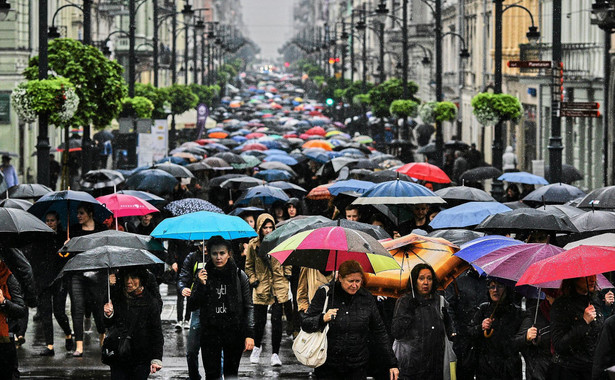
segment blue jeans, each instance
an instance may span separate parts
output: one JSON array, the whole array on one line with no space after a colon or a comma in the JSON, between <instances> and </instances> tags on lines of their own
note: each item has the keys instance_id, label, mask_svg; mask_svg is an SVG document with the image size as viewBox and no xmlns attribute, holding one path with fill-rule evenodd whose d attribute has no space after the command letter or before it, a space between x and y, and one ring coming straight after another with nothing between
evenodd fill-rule
<instances>
[{"instance_id":1,"label":"blue jeans","mask_svg":"<svg viewBox=\"0 0 615 380\"><path fill-rule=\"evenodd\" d=\"M199 365L198 358L199 360L200 342L200 310L196 310L191 313L190 326L187 339L187 350L186 354L188 367L189 377L192 380L197 380L201 379L199 372Z\"/></svg>"}]
</instances>

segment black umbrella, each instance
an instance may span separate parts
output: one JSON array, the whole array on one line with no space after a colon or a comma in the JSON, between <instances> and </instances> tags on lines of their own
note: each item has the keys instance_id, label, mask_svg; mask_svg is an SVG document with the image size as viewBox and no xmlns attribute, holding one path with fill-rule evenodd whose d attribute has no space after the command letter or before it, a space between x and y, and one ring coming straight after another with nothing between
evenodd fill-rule
<instances>
[{"instance_id":1,"label":"black umbrella","mask_svg":"<svg viewBox=\"0 0 615 380\"><path fill-rule=\"evenodd\" d=\"M227 189L244 190L252 187L266 184L267 182L261 179L256 178L247 176L242 177L227 179L227 180L220 184L220 187Z\"/></svg>"},{"instance_id":2,"label":"black umbrella","mask_svg":"<svg viewBox=\"0 0 615 380\"><path fill-rule=\"evenodd\" d=\"M539 230L562 232L579 232L568 217L554 215L544 211L528 208L522 208L507 212L491 215L478 225L475 229L479 231L486 231L509 232Z\"/></svg>"},{"instance_id":3,"label":"black umbrella","mask_svg":"<svg viewBox=\"0 0 615 380\"><path fill-rule=\"evenodd\" d=\"M42 197L29 208L28 212L42 220L48 212L54 211L59 214L59 220L69 227L77 222L77 211L79 206L83 203L90 205L93 209L93 217L96 222L101 223L106 219L114 214L99 202L91 195L85 192L69 190L50 192ZM70 230L67 227L67 236Z\"/></svg>"},{"instance_id":4,"label":"black umbrella","mask_svg":"<svg viewBox=\"0 0 615 380\"><path fill-rule=\"evenodd\" d=\"M146 169L134 174L127 179L125 185L126 188L134 190L146 191L158 195L171 194L175 186L178 182L174 176L160 169Z\"/></svg>"},{"instance_id":5,"label":"black umbrella","mask_svg":"<svg viewBox=\"0 0 615 380\"><path fill-rule=\"evenodd\" d=\"M186 198L171 202L164 207L164 209L170 212L174 216L183 215L200 211L206 211L224 214L223 210L209 202L201 199L195 198Z\"/></svg>"},{"instance_id":6,"label":"black umbrella","mask_svg":"<svg viewBox=\"0 0 615 380\"><path fill-rule=\"evenodd\" d=\"M433 237L442 238L454 244L459 246L465 243L485 235L484 233L463 229L448 229L444 230L439 230L433 231L426 236Z\"/></svg>"},{"instance_id":7,"label":"black umbrella","mask_svg":"<svg viewBox=\"0 0 615 380\"><path fill-rule=\"evenodd\" d=\"M571 221L578 230L580 232L602 232L615 230L615 213L608 211L589 211L570 218Z\"/></svg>"},{"instance_id":8,"label":"black umbrella","mask_svg":"<svg viewBox=\"0 0 615 380\"><path fill-rule=\"evenodd\" d=\"M565 216L572 219L578 215L583 214L587 211L571 206L565 205L545 205L537 207L537 209L545 211L551 213L555 215Z\"/></svg>"},{"instance_id":9,"label":"black umbrella","mask_svg":"<svg viewBox=\"0 0 615 380\"><path fill-rule=\"evenodd\" d=\"M6 183L5 178L2 172L0 170L0 193L3 193L7 191L8 187Z\"/></svg>"},{"instance_id":10,"label":"black umbrella","mask_svg":"<svg viewBox=\"0 0 615 380\"><path fill-rule=\"evenodd\" d=\"M358 159L360 160L350 165L352 168L359 169L375 169L379 168L379 165L369 159Z\"/></svg>"},{"instance_id":11,"label":"black umbrella","mask_svg":"<svg viewBox=\"0 0 615 380\"><path fill-rule=\"evenodd\" d=\"M79 182L83 190L101 189L107 187L113 187L125 181L124 176L120 172L113 170L103 169L98 170L92 170L84 174Z\"/></svg>"},{"instance_id":12,"label":"black umbrella","mask_svg":"<svg viewBox=\"0 0 615 380\"><path fill-rule=\"evenodd\" d=\"M391 181L398 179L404 181L414 182L410 177L404 174L395 171L389 170L383 170L381 171L373 172L373 173L365 177L365 181L370 181L376 183Z\"/></svg>"},{"instance_id":13,"label":"black umbrella","mask_svg":"<svg viewBox=\"0 0 615 380\"><path fill-rule=\"evenodd\" d=\"M566 164L562 164L561 182L566 183L571 183L578 180L583 180L584 174L576 168L574 166ZM550 169L549 165L545 165L544 169L545 177L546 181L552 182L550 179Z\"/></svg>"},{"instance_id":14,"label":"black umbrella","mask_svg":"<svg viewBox=\"0 0 615 380\"><path fill-rule=\"evenodd\" d=\"M1 201L0 202L0 207L9 208L20 209L26 211L32 206L32 203L26 200L20 199L15 199L9 198Z\"/></svg>"},{"instance_id":15,"label":"black umbrella","mask_svg":"<svg viewBox=\"0 0 615 380\"><path fill-rule=\"evenodd\" d=\"M205 159L204 158L203 162L212 167L213 170L232 170L233 168L230 164L223 159L218 157L209 157Z\"/></svg>"},{"instance_id":16,"label":"black umbrella","mask_svg":"<svg viewBox=\"0 0 615 380\"><path fill-rule=\"evenodd\" d=\"M469 146L468 144L462 141L456 140L452 140L448 141L444 144L445 148L456 150L462 150L460 151L466 150L470 147Z\"/></svg>"},{"instance_id":17,"label":"black umbrella","mask_svg":"<svg viewBox=\"0 0 615 380\"><path fill-rule=\"evenodd\" d=\"M533 206L536 206L542 204L563 204L569 201L585 195L585 192L574 186L561 183L554 183L539 188L533 191L523 198L523 202Z\"/></svg>"},{"instance_id":18,"label":"black umbrella","mask_svg":"<svg viewBox=\"0 0 615 380\"><path fill-rule=\"evenodd\" d=\"M260 169L267 170L283 170L293 175L293 176L297 176L297 173L289 166L281 162L274 161L270 161L268 162L263 162L258 165Z\"/></svg>"},{"instance_id":19,"label":"black umbrella","mask_svg":"<svg viewBox=\"0 0 615 380\"><path fill-rule=\"evenodd\" d=\"M462 173L460 177L460 181L473 182L477 182L488 179L496 178L503 174L499 169L492 166L484 166L468 170Z\"/></svg>"},{"instance_id":20,"label":"black umbrella","mask_svg":"<svg viewBox=\"0 0 615 380\"><path fill-rule=\"evenodd\" d=\"M309 192L307 190L295 184L289 182L283 181L275 181L269 183L269 186L277 187L283 190L292 197L301 198Z\"/></svg>"},{"instance_id":21,"label":"black umbrella","mask_svg":"<svg viewBox=\"0 0 615 380\"><path fill-rule=\"evenodd\" d=\"M232 173L234 174L228 174L212 178L209 182L209 187L212 188L216 187L220 187L221 184L227 180L233 178L239 178L248 177L247 175L243 174L236 174Z\"/></svg>"},{"instance_id":22,"label":"black umbrella","mask_svg":"<svg viewBox=\"0 0 615 380\"><path fill-rule=\"evenodd\" d=\"M490 195L484 191L476 188L465 186L456 186L452 187L449 187L438 190L435 193L445 200L449 206L456 206L468 202L495 202L495 199Z\"/></svg>"},{"instance_id":23,"label":"black umbrella","mask_svg":"<svg viewBox=\"0 0 615 380\"><path fill-rule=\"evenodd\" d=\"M156 169L162 170L170 174L176 178L194 178L194 175L186 168L180 165L175 164L168 162L164 162L166 163L156 164L151 168Z\"/></svg>"},{"instance_id":24,"label":"black umbrella","mask_svg":"<svg viewBox=\"0 0 615 380\"><path fill-rule=\"evenodd\" d=\"M380 154L382 155L370 156L368 159L374 163L376 164L380 164L380 163L390 159L396 159L397 157L390 154Z\"/></svg>"},{"instance_id":25,"label":"black umbrella","mask_svg":"<svg viewBox=\"0 0 615 380\"><path fill-rule=\"evenodd\" d=\"M435 143L429 143L429 144L422 146L415 152L419 153L424 154L429 154L434 153L437 151Z\"/></svg>"},{"instance_id":26,"label":"black umbrella","mask_svg":"<svg viewBox=\"0 0 615 380\"><path fill-rule=\"evenodd\" d=\"M341 219L337 221L332 221L323 223L317 226L317 228L326 227L335 227L340 226L346 228L360 231L364 232L378 240L389 239L392 237L381 227L376 225L346 220L348 219ZM298 232L305 231L311 228L305 228Z\"/></svg>"},{"instance_id":27,"label":"black umbrella","mask_svg":"<svg viewBox=\"0 0 615 380\"><path fill-rule=\"evenodd\" d=\"M577 207L582 208L609 209L615 209L615 186L609 186L596 189L592 191L583 198Z\"/></svg>"},{"instance_id":28,"label":"black umbrella","mask_svg":"<svg viewBox=\"0 0 615 380\"><path fill-rule=\"evenodd\" d=\"M39 184L21 184L11 188L9 191L9 197L15 199L30 199L39 198L43 196L48 193L52 192L53 190L46 186Z\"/></svg>"},{"instance_id":29,"label":"black umbrella","mask_svg":"<svg viewBox=\"0 0 615 380\"><path fill-rule=\"evenodd\" d=\"M103 130L98 132L93 135L93 139L96 141L103 142L107 141L115 139L114 138L114 136L112 132L108 130Z\"/></svg>"},{"instance_id":30,"label":"black umbrella","mask_svg":"<svg viewBox=\"0 0 615 380\"><path fill-rule=\"evenodd\" d=\"M187 169L194 173L195 172L208 170L212 170L212 167L201 161L200 162L189 164L185 166Z\"/></svg>"},{"instance_id":31,"label":"black umbrella","mask_svg":"<svg viewBox=\"0 0 615 380\"><path fill-rule=\"evenodd\" d=\"M527 204L520 201L512 201L510 202L503 202L504 205L514 210L516 209L529 208L533 208Z\"/></svg>"},{"instance_id":32,"label":"black umbrella","mask_svg":"<svg viewBox=\"0 0 615 380\"><path fill-rule=\"evenodd\" d=\"M229 152L219 152L221 153L217 153L212 157L217 157L222 159L228 163L231 164L240 164L245 163L245 160L239 155Z\"/></svg>"},{"instance_id":33,"label":"black umbrella","mask_svg":"<svg viewBox=\"0 0 615 380\"><path fill-rule=\"evenodd\" d=\"M35 216L26 211L12 208L0 208L0 245L5 246L14 246L31 242L40 237L41 233L53 234L55 232L43 222Z\"/></svg>"},{"instance_id":34,"label":"black umbrella","mask_svg":"<svg viewBox=\"0 0 615 380\"><path fill-rule=\"evenodd\" d=\"M98 247L113 246L128 248L141 249L149 251L165 251L164 246L159 242L150 236L131 233L113 230L108 230L70 239L59 251L65 253L84 252Z\"/></svg>"},{"instance_id":35,"label":"black umbrella","mask_svg":"<svg viewBox=\"0 0 615 380\"><path fill-rule=\"evenodd\" d=\"M157 204L165 201L165 199L156 195L153 194L145 191L131 190L121 190L116 193L120 194L124 194L134 196L141 199L146 201L151 204L155 206Z\"/></svg>"}]
</instances>

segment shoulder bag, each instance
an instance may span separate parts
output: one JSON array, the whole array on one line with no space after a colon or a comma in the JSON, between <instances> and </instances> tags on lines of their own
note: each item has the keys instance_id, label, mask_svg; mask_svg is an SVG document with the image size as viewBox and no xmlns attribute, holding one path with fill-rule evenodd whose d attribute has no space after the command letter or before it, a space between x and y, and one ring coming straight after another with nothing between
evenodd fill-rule
<instances>
[{"instance_id":1,"label":"shoulder bag","mask_svg":"<svg viewBox=\"0 0 615 380\"><path fill-rule=\"evenodd\" d=\"M292 348L294 353L299 362L309 367L315 368L324 364L327 358L327 350L328 346L327 337L327 333L330 325L327 323L323 330L311 333L307 333L302 329L295 339ZM326 292L326 297L323 309L323 313L325 313L327 309L329 296L328 294L329 288L327 285L323 285Z\"/></svg>"}]
</instances>

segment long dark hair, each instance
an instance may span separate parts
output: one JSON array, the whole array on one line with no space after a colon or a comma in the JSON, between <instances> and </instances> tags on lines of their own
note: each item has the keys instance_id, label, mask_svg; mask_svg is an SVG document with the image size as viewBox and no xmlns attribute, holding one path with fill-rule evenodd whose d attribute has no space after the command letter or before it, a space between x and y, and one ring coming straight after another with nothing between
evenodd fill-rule
<instances>
[{"instance_id":1,"label":"long dark hair","mask_svg":"<svg viewBox=\"0 0 615 380\"><path fill-rule=\"evenodd\" d=\"M564 279L561 284L560 289L562 295L566 295L575 294L576 292L576 281L582 278L590 277L591 276L587 276L583 277L573 278L568 279ZM591 295L595 293L595 289L592 293L588 288L588 294Z\"/></svg>"},{"instance_id":2,"label":"long dark hair","mask_svg":"<svg viewBox=\"0 0 615 380\"><path fill-rule=\"evenodd\" d=\"M418 284L418 280L419 274L422 270L427 269L431 271L433 281L431 290L429 294L434 295L439 285L434 269L428 264L424 263L420 263L415 265L411 271L411 277L408 283L408 289L411 293L414 289L414 294L416 295Z\"/></svg>"}]
</instances>

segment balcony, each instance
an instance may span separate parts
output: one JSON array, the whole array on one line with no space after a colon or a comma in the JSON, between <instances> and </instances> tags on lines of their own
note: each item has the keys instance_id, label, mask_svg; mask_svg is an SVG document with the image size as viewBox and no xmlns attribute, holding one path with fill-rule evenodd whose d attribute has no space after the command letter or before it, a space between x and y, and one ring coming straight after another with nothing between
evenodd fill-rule
<instances>
[{"instance_id":1,"label":"balcony","mask_svg":"<svg viewBox=\"0 0 615 380\"><path fill-rule=\"evenodd\" d=\"M580 80L578 81L593 80L603 77L603 47L597 43L567 43L562 45L562 59L564 66L564 78L567 80ZM552 59L551 44L543 44L534 45L528 44L520 44L520 60L543 60L547 61ZM538 70L532 69L522 69L521 73L538 73Z\"/></svg>"}]
</instances>

